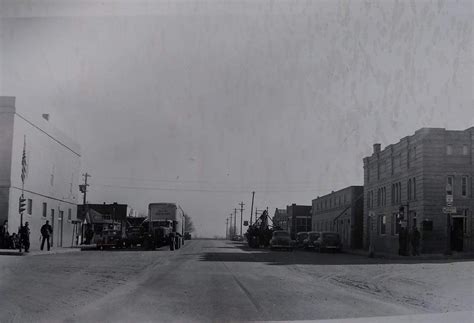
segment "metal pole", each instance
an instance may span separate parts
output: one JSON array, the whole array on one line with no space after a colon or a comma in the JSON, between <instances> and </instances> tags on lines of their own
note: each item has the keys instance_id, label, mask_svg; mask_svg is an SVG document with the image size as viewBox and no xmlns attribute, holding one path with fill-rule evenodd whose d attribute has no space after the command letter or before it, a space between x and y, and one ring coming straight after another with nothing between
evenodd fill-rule
<instances>
[{"instance_id":1,"label":"metal pole","mask_svg":"<svg viewBox=\"0 0 474 323\"><path fill-rule=\"evenodd\" d=\"M251 210L250 225L252 225L252 221L253 217L252 218L253 212L254 201L255 191L253 191L252 194L252 199Z\"/></svg>"},{"instance_id":2,"label":"metal pole","mask_svg":"<svg viewBox=\"0 0 474 323\"><path fill-rule=\"evenodd\" d=\"M229 220L227 217L226 222L226 229L225 238L228 239L228 224Z\"/></svg>"},{"instance_id":3,"label":"metal pole","mask_svg":"<svg viewBox=\"0 0 474 323\"><path fill-rule=\"evenodd\" d=\"M236 216L237 208L234 208L234 236L236 232L236 227L237 229L236 224Z\"/></svg>"},{"instance_id":4,"label":"metal pole","mask_svg":"<svg viewBox=\"0 0 474 323\"><path fill-rule=\"evenodd\" d=\"M240 209L241 217L240 221L241 219L240 224L240 236L242 236L242 226L243 210L244 210L243 207L245 204L242 202L240 203L239 204L241 208Z\"/></svg>"}]
</instances>

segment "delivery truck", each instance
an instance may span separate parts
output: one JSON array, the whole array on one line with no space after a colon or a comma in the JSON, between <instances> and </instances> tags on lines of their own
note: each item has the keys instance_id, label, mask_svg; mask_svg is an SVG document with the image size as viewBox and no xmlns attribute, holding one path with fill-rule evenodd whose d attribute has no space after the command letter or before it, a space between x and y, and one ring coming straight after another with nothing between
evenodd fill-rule
<instances>
[{"instance_id":1,"label":"delivery truck","mask_svg":"<svg viewBox=\"0 0 474 323\"><path fill-rule=\"evenodd\" d=\"M148 222L148 228L149 236L152 240L151 245L152 248L161 247L165 245L169 245L171 250L180 249L183 244L184 246L184 238L185 222L184 213L181 207L175 203L150 203L149 205Z\"/></svg>"}]
</instances>

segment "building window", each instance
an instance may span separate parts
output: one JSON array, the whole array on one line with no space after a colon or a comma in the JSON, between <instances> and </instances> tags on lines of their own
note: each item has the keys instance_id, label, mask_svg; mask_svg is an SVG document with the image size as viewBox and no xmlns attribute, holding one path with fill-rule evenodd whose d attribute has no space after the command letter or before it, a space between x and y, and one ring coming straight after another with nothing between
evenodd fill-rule
<instances>
[{"instance_id":1,"label":"building window","mask_svg":"<svg viewBox=\"0 0 474 323\"><path fill-rule=\"evenodd\" d=\"M452 149L452 145L447 145L446 150L446 154L448 155L452 155L453 150Z\"/></svg>"},{"instance_id":2,"label":"building window","mask_svg":"<svg viewBox=\"0 0 474 323\"><path fill-rule=\"evenodd\" d=\"M27 214L30 215L32 214L32 199L28 199L27 202Z\"/></svg>"},{"instance_id":3,"label":"building window","mask_svg":"<svg viewBox=\"0 0 474 323\"><path fill-rule=\"evenodd\" d=\"M467 190L468 184L467 186L468 182L468 178L467 176L463 176L462 179L461 191L461 195L464 197L467 197L468 193Z\"/></svg>"},{"instance_id":4,"label":"building window","mask_svg":"<svg viewBox=\"0 0 474 323\"><path fill-rule=\"evenodd\" d=\"M72 211L70 207L68 210L68 221L71 221L72 219Z\"/></svg>"},{"instance_id":5,"label":"building window","mask_svg":"<svg viewBox=\"0 0 474 323\"><path fill-rule=\"evenodd\" d=\"M454 191L454 177L452 176L448 176L447 179L446 190L446 194L449 195L453 195Z\"/></svg>"},{"instance_id":6,"label":"building window","mask_svg":"<svg viewBox=\"0 0 474 323\"><path fill-rule=\"evenodd\" d=\"M463 155L468 155L468 146L467 145L463 145Z\"/></svg>"},{"instance_id":7,"label":"building window","mask_svg":"<svg viewBox=\"0 0 474 323\"><path fill-rule=\"evenodd\" d=\"M413 200L416 200L417 198L417 192L416 194L417 188L416 181L416 177L414 177L413 180Z\"/></svg>"},{"instance_id":8,"label":"building window","mask_svg":"<svg viewBox=\"0 0 474 323\"><path fill-rule=\"evenodd\" d=\"M411 200L412 190L412 186L411 188L412 182L411 178L410 180L409 178L407 185L407 199L410 200Z\"/></svg>"},{"instance_id":9,"label":"building window","mask_svg":"<svg viewBox=\"0 0 474 323\"><path fill-rule=\"evenodd\" d=\"M47 203L43 203L42 210L42 216L45 217L47 216Z\"/></svg>"},{"instance_id":10,"label":"building window","mask_svg":"<svg viewBox=\"0 0 474 323\"><path fill-rule=\"evenodd\" d=\"M394 184L395 192L395 203L397 204L399 200L399 196L398 193L399 195L398 183L396 183Z\"/></svg>"},{"instance_id":11,"label":"building window","mask_svg":"<svg viewBox=\"0 0 474 323\"><path fill-rule=\"evenodd\" d=\"M400 221L399 214L397 213L393 213L392 220L392 227L391 225L392 231L392 235L397 235L399 234L400 226Z\"/></svg>"},{"instance_id":12,"label":"building window","mask_svg":"<svg viewBox=\"0 0 474 323\"><path fill-rule=\"evenodd\" d=\"M402 193L401 186L401 182L399 182L398 185L398 195L399 199L398 202L400 203L402 199Z\"/></svg>"},{"instance_id":13,"label":"building window","mask_svg":"<svg viewBox=\"0 0 474 323\"><path fill-rule=\"evenodd\" d=\"M385 235L386 233L386 216L384 215L380 215L379 218L379 224L380 222L379 231L380 235Z\"/></svg>"}]
</instances>

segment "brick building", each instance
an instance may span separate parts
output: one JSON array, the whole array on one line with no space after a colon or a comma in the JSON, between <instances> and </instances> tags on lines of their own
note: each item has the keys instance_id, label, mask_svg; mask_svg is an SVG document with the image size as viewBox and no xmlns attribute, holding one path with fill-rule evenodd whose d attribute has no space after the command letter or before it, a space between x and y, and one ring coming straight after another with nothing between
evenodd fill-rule
<instances>
[{"instance_id":1,"label":"brick building","mask_svg":"<svg viewBox=\"0 0 474 323\"><path fill-rule=\"evenodd\" d=\"M293 204L288 206L286 211L288 219L288 231L293 239L296 239L296 234L300 232L306 232L311 231L311 206L299 205Z\"/></svg>"},{"instance_id":2,"label":"brick building","mask_svg":"<svg viewBox=\"0 0 474 323\"><path fill-rule=\"evenodd\" d=\"M340 190L312 200L312 231L330 231L339 232L343 248L362 248L363 218L363 186L350 186Z\"/></svg>"},{"instance_id":3,"label":"brick building","mask_svg":"<svg viewBox=\"0 0 474 323\"><path fill-rule=\"evenodd\" d=\"M375 251L397 253L399 248L399 231L404 227L410 234L416 226L421 234L421 253L440 253L448 250L473 251L473 219L474 201L473 197L474 155L474 127L461 131L453 131L440 128L423 128L382 150L380 144L375 144L372 156L364 158L364 245L367 249L371 243ZM442 213L446 205L447 185L452 186L454 199L453 204L457 212L450 215ZM398 213L403 208L403 219Z\"/></svg>"},{"instance_id":4,"label":"brick building","mask_svg":"<svg viewBox=\"0 0 474 323\"><path fill-rule=\"evenodd\" d=\"M286 210L287 209L280 209L276 208L275 211L274 215L272 220L274 227L277 227L283 230L288 230L289 227L288 222L288 216Z\"/></svg>"},{"instance_id":5,"label":"brick building","mask_svg":"<svg viewBox=\"0 0 474 323\"><path fill-rule=\"evenodd\" d=\"M70 246L76 242L77 225L76 214L78 198L78 187L80 175L80 161L81 157L79 145L53 126L49 120L48 115L30 115L24 108L16 106L14 97L0 96L0 221L8 220L8 227L9 233L17 232L21 222L18 207L22 189L22 162L23 150L25 146L26 174L24 185L24 197L26 201L26 210L23 216L23 222L29 222L31 232L30 239L32 251L40 248L40 228L48 219L53 229L53 233L51 241L53 247Z\"/></svg>"}]
</instances>

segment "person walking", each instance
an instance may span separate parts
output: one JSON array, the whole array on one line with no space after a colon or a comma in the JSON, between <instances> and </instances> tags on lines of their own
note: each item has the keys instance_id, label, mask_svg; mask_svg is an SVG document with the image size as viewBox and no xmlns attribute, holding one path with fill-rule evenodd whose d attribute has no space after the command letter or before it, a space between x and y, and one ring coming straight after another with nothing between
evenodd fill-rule
<instances>
[{"instance_id":1,"label":"person walking","mask_svg":"<svg viewBox=\"0 0 474 323\"><path fill-rule=\"evenodd\" d=\"M414 256L418 256L419 254L419 253L420 233L417 228L418 227L414 227L411 239L412 249L412 255Z\"/></svg>"},{"instance_id":2,"label":"person walking","mask_svg":"<svg viewBox=\"0 0 474 323\"><path fill-rule=\"evenodd\" d=\"M30 235L29 222L25 222L24 226L20 228L19 234L20 236L20 249L22 244L26 252L29 252L30 245L30 241L29 237Z\"/></svg>"},{"instance_id":3,"label":"person walking","mask_svg":"<svg viewBox=\"0 0 474 323\"><path fill-rule=\"evenodd\" d=\"M41 248L39 249L43 250L45 241L47 242L47 250L50 251L50 236L53 232L53 230L47 219L46 222L40 229L42 237Z\"/></svg>"}]
</instances>

